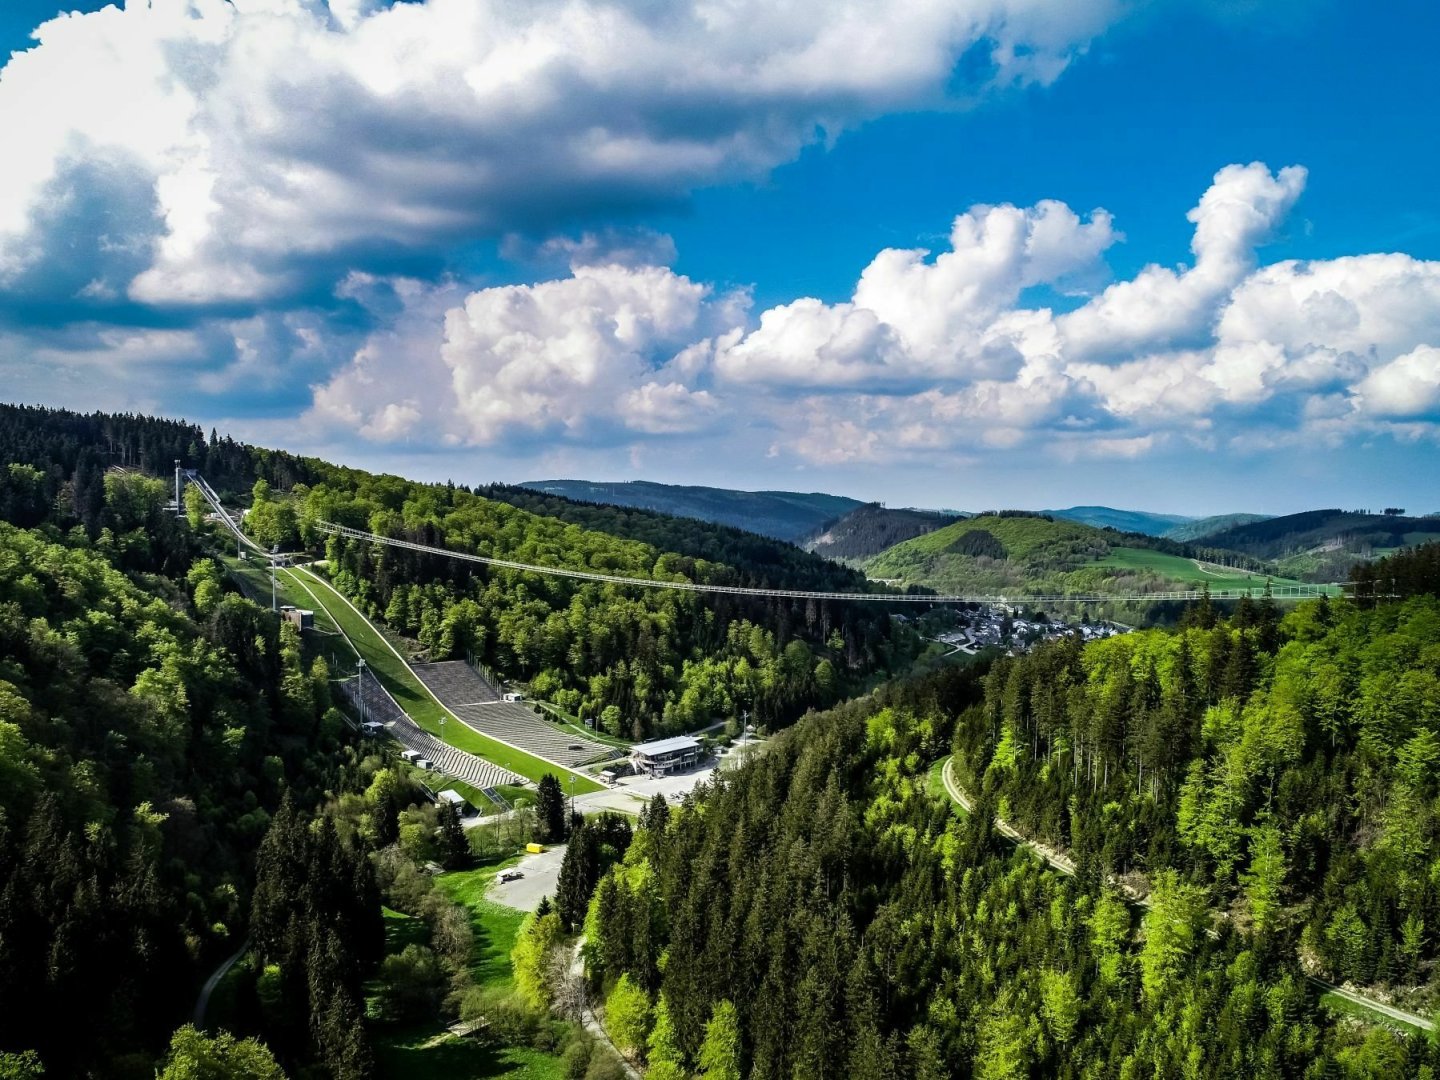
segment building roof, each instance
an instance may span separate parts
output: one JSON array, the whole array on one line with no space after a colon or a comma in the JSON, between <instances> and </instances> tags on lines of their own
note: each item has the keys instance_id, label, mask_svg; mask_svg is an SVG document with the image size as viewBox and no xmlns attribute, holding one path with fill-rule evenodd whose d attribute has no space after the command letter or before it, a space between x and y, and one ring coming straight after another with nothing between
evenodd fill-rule
<instances>
[{"instance_id":1,"label":"building roof","mask_svg":"<svg viewBox=\"0 0 1440 1080\"><path fill-rule=\"evenodd\" d=\"M463 795L452 789L447 789L439 792L437 797L441 800L449 803L458 804L464 804L468 802Z\"/></svg>"},{"instance_id":2,"label":"building roof","mask_svg":"<svg viewBox=\"0 0 1440 1080\"><path fill-rule=\"evenodd\" d=\"M689 736L677 736L631 746L632 753L650 757L658 756L696 748L700 745L698 740Z\"/></svg>"}]
</instances>

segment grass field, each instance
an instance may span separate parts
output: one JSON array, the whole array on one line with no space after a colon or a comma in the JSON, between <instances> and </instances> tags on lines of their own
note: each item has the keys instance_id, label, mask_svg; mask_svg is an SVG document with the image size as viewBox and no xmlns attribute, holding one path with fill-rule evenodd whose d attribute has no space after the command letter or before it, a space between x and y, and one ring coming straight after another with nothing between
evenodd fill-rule
<instances>
[{"instance_id":1,"label":"grass field","mask_svg":"<svg viewBox=\"0 0 1440 1080\"><path fill-rule=\"evenodd\" d=\"M1152 573L1166 577L1183 585L1198 588L1207 583L1214 589L1254 588L1263 591L1268 576L1207 563L1198 565L1194 560L1149 549L1112 548L1109 555L1094 562L1094 566ZM1269 576L1268 580L1275 586L1299 585L1304 583L1289 578Z\"/></svg>"},{"instance_id":2,"label":"grass field","mask_svg":"<svg viewBox=\"0 0 1440 1080\"><path fill-rule=\"evenodd\" d=\"M568 770L508 746L473 730L448 714L383 638L378 629L346 603L343 597L319 576L303 567L292 571L296 581L304 584L348 637L367 665L404 710L421 727L457 747L485 758L535 782L548 773L555 774L564 784ZM580 773L574 773L577 794L602 790L601 785Z\"/></svg>"},{"instance_id":3,"label":"grass field","mask_svg":"<svg viewBox=\"0 0 1440 1080\"><path fill-rule=\"evenodd\" d=\"M374 1041L380 1075L395 1080L562 1080L566 1073L559 1057L527 1047L490 1047L454 1037L446 1037L440 1025L432 1023L378 1030ZM499 870L515 860L509 859L475 869L437 875L435 885L453 900L469 908L474 939L470 970L478 987L504 989L512 984L513 976L509 956L525 914L484 900L483 893ZM396 953L412 942L424 943L429 936L422 921L385 908L387 952Z\"/></svg>"}]
</instances>

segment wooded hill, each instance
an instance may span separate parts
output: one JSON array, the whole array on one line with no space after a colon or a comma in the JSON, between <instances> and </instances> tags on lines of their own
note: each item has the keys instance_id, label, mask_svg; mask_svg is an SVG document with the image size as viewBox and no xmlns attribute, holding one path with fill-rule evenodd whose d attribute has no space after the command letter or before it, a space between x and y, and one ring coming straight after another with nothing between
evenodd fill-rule
<instances>
[{"instance_id":1,"label":"wooded hill","mask_svg":"<svg viewBox=\"0 0 1440 1080\"><path fill-rule=\"evenodd\" d=\"M1206 537L1205 544L1225 547L1259 558L1275 560L1284 573L1310 580L1336 580L1344 577L1351 564L1372 558L1398 548L1419 544L1440 537L1440 517L1407 517L1399 510L1383 513L1326 509L1272 518L1226 529Z\"/></svg>"},{"instance_id":2,"label":"wooded hill","mask_svg":"<svg viewBox=\"0 0 1440 1080\"><path fill-rule=\"evenodd\" d=\"M909 508L891 509L872 502L860 507L820 527L797 542L805 550L829 559L856 562L872 557L901 542L935 531L957 520L956 516Z\"/></svg>"},{"instance_id":3,"label":"wooded hill","mask_svg":"<svg viewBox=\"0 0 1440 1080\"><path fill-rule=\"evenodd\" d=\"M223 577L184 523L163 508L172 484L134 470L169 456L199 433L168 421L4 410L0 426L7 452L30 459L0 464L1 510L12 522L0 522L0 1065L11 1067L4 1052L35 1051L51 1076L151 1078L170 1032L191 1014L201 974L245 938L257 850L284 795L304 818L328 793L354 783L360 757L342 740L342 717L331 708L325 662L307 663L296 630L224 588ZM287 1026L272 1042L290 1063L302 1067L318 1053L366 1061L358 982L365 976L363 936L338 939L334 912L314 889L275 900L270 909L285 928L290 959L284 967ZM348 865L346 896L363 896L368 863L334 842L322 852L328 866ZM318 942L330 967L308 983L296 957ZM100 470L106 454L130 466ZM267 1051L243 1052L274 1064Z\"/></svg>"},{"instance_id":4,"label":"wooded hill","mask_svg":"<svg viewBox=\"0 0 1440 1080\"><path fill-rule=\"evenodd\" d=\"M896 1077L1428 1077L1440 1066L1440 1043L1339 1017L1322 1007L1304 964L1339 977L1430 986L1434 994L1436 858L1432 719L1422 709L1380 719L1367 714L1370 683L1432 679L1440 613L1433 598L1380 612L1314 603L1282 621L1256 607L1224 625L1208 614L1184 634L1142 633L1087 646L1065 642L990 670L950 671L808 717L691 806L651 808L622 862L598 881L584 922L588 975L622 1021L620 1039L648 1059L652 1076L712 1075L866 1080ZM1083 871L1070 879L999 840L991 823L996 810L1058 844L1073 843ZM980 801L973 816L959 816L931 778L953 739L963 779ZM1145 866L1151 907L1135 907L1106 877ZM1359 682L1327 682L1325 704L1293 698L1327 670L1355 670Z\"/></svg>"},{"instance_id":5,"label":"wooded hill","mask_svg":"<svg viewBox=\"0 0 1440 1080\"><path fill-rule=\"evenodd\" d=\"M1242 513L1233 513L1193 519L1165 530L1161 535L1169 539L1185 542L1195 542L1206 541L1216 533L1257 522L1269 520L1269 515Z\"/></svg>"},{"instance_id":6,"label":"wooded hill","mask_svg":"<svg viewBox=\"0 0 1440 1080\"><path fill-rule=\"evenodd\" d=\"M1122 532L1129 532L1155 536L1168 535L1170 530L1195 520L1189 517L1120 509L1104 506L1076 506L1064 509L1040 511L1044 515L1091 525L1098 528L1110 528Z\"/></svg>"},{"instance_id":7,"label":"wooded hill","mask_svg":"<svg viewBox=\"0 0 1440 1080\"><path fill-rule=\"evenodd\" d=\"M1371 986L1425 1017L1440 1007L1440 951L1429 929L1440 917L1440 804L1436 800L1440 760L1440 600L1432 594L1366 608L1323 601L1304 604L1284 618L1266 605L1244 605L1227 624L1202 607L1179 634L1143 632L1080 647L1071 643L998 663L988 676L984 707L961 718L954 748L963 783L1024 833L1073 854L1082 887L1094 888L1114 874L1143 891L1164 882L1180 883L1217 912L1221 935L1238 929L1291 963L1296 958L1329 980ZM1404 1070L1398 1059L1352 1075L1425 1075L1415 1057ZM1434 546L1421 550L1434 587Z\"/></svg>"},{"instance_id":8,"label":"wooded hill","mask_svg":"<svg viewBox=\"0 0 1440 1080\"><path fill-rule=\"evenodd\" d=\"M862 505L858 500L819 492L751 491L634 481L613 483L575 480L527 481L520 486L585 502L634 507L734 527L777 539L795 542L827 521L832 520Z\"/></svg>"}]
</instances>

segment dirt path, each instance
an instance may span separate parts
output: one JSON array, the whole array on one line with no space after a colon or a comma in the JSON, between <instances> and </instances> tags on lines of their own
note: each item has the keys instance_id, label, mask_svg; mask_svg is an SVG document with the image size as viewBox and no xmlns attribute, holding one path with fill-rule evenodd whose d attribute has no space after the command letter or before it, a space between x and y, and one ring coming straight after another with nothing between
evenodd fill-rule
<instances>
[{"instance_id":1,"label":"dirt path","mask_svg":"<svg viewBox=\"0 0 1440 1080\"><path fill-rule=\"evenodd\" d=\"M629 1080L642 1080L642 1074L634 1068L620 1052L596 1016L590 1002L588 990L584 981L584 966L581 952L586 938L582 937L576 943L571 963L571 977L580 980L581 992L580 1019L585 1029L598 1041L609 1047L621 1064Z\"/></svg>"}]
</instances>

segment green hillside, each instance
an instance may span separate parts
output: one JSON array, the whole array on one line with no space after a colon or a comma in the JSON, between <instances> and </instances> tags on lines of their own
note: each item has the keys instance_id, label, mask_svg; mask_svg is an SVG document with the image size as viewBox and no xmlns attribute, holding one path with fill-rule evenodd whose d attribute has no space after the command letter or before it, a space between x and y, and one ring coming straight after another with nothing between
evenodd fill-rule
<instances>
[{"instance_id":1,"label":"green hillside","mask_svg":"<svg viewBox=\"0 0 1440 1080\"><path fill-rule=\"evenodd\" d=\"M777 539L794 542L825 524L863 505L859 500L817 492L747 491L697 486L671 485L640 481L610 483L578 480L525 481L521 487L586 502L638 508L735 527Z\"/></svg>"},{"instance_id":2,"label":"green hillside","mask_svg":"<svg viewBox=\"0 0 1440 1080\"><path fill-rule=\"evenodd\" d=\"M1263 585L1266 579L1263 564L1252 570L1230 569L1183 554L1192 550L1180 545L1037 515L993 514L962 521L892 547L863 565L869 577L925 586L947 593L1026 595L1101 592L1154 593L1209 584L1216 589ZM1290 578L1272 577L1274 584L1292 584Z\"/></svg>"}]
</instances>

